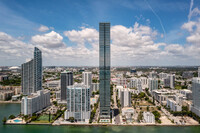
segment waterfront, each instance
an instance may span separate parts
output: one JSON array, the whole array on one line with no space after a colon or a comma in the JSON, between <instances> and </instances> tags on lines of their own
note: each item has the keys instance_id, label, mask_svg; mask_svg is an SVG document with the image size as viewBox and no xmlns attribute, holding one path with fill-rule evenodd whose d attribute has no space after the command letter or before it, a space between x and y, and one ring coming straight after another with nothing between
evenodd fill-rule
<instances>
[{"instance_id":1,"label":"waterfront","mask_svg":"<svg viewBox=\"0 0 200 133\"><path fill-rule=\"evenodd\" d=\"M37 125L2 125L2 121L1 123L0 128L0 133L9 133L13 132L18 133L36 133L34 132L40 133L44 132L53 133L57 132L58 133L64 133L68 132L71 133L81 133L79 132L88 133L94 133L92 132L101 133L113 133L117 132L132 133L141 133L145 132L152 133L167 133L171 132L180 133L199 133L200 131L200 126L185 126L187 127L180 126L174 127L176 126L110 126L106 127L96 126L92 127L88 126L57 126ZM0 119L2 120L4 116L9 117L10 114L14 114L15 115L19 113L20 111L20 104L0 104Z\"/></svg>"}]
</instances>

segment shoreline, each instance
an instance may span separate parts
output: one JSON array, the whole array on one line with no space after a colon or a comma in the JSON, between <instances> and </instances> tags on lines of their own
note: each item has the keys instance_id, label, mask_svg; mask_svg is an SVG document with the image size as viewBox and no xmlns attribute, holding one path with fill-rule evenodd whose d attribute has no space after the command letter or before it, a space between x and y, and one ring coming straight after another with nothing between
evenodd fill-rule
<instances>
[{"instance_id":1,"label":"shoreline","mask_svg":"<svg viewBox=\"0 0 200 133\"><path fill-rule=\"evenodd\" d=\"M9 104L15 103L20 104L22 102L20 101L0 101L0 104L8 103Z\"/></svg>"},{"instance_id":2,"label":"shoreline","mask_svg":"<svg viewBox=\"0 0 200 133\"><path fill-rule=\"evenodd\" d=\"M158 126L158 127L162 126L181 127L197 126L200 126L200 124L196 125L198 124L188 125L184 125L168 124L83 124L79 123L81 124L75 123L59 124L60 125L56 124L55 125L52 123L25 123L27 124L19 123L7 123L4 125L41 125L56 126L88 126L90 127L95 126L93 127L98 126L96 127L100 126L104 127L102 126Z\"/></svg>"}]
</instances>

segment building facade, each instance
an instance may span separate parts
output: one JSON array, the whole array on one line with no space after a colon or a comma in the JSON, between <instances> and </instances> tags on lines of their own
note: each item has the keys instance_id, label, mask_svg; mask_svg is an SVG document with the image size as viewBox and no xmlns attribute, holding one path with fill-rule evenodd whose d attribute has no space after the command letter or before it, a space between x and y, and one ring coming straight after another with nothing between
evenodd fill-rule
<instances>
[{"instance_id":1,"label":"building facade","mask_svg":"<svg viewBox=\"0 0 200 133\"><path fill-rule=\"evenodd\" d=\"M172 99L167 99L167 107L171 109L169 110L176 111L182 111L182 105L179 104L179 103Z\"/></svg>"},{"instance_id":2,"label":"building facade","mask_svg":"<svg viewBox=\"0 0 200 133\"><path fill-rule=\"evenodd\" d=\"M34 92L39 91L37 90L42 90L42 52L36 47L35 46L34 53Z\"/></svg>"},{"instance_id":3,"label":"building facade","mask_svg":"<svg viewBox=\"0 0 200 133\"><path fill-rule=\"evenodd\" d=\"M31 95L29 94L34 93L34 59L30 60L30 61L23 64L21 66L22 71L21 72L21 79L22 93L25 95Z\"/></svg>"},{"instance_id":4,"label":"building facade","mask_svg":"<svg viewBox=\"0 0 200 133\"><path fill-rule=\"evenodd\" d=\"M143 112L143 116L145 124L146 123L150 123L155 124L155 117L153 113L149 112Z\"/></svg>"},{"instance_id":5,"label":"building facade","mask_svg":"<svg viewBox=\"0 0 200 133\"><path fill-rule=\"evenodd\" d=\"M28 115L32 115L32 114L37 112L50 105L50 91L48 90L40 90L35 93L32 93L32 94L28 96L24 96L22 99L21 106L21 114Z\"/></svg>"},{"instance_id":6,"label":"building facade","mask_svg":"<svg viewBox=\"0 0 200 133\"><path fill-rule=\"evenodd\" d=\"M69 71L65 71L61 73L61 101L66 101L67 97L67 92L66 94L67 86L73 85L73 72Z\"/></svg>"},{"instance_id":7,"label":"building facade","mask_svg":"<svg viewBox=\"0 0 200 133\"><path fill-rule=\"evenodd\" d=\"M90 116L90 88L85 85L83 83L81 84L76 84L67 87L67 110L65 112L65 120L67 120L71 117L73 117L78 121L89 122Z\"/></svg>"},{"instance_id":8,"label":"building facade","mask_svg":"<svg viewBox=\"0 0 200 133\"><path fill-rule=\"evenodd\" d=\"M191 111L195 113L196 115L200 116L200 78L199 77L197 78L193 78L192 81L192 97L193 101Z\"/></svg>"},{"instance_id":9,"label":"building facade","mask_svg":"<svg viewBox=\"0 0 200 133\"><path fill-rule=\"evenodd\" d=\"M34 58L31 60L21 65L21 79L22 93L25 95L31 95L29 94L34 93L39 90L42 90L42 52L36 47L35 46L34 53Z\"/></svg>"},{"instance_id":10,"label":"building facade","mask_svg":"<svg viewBox=\"0 0 200 133\"><path fill-rule=\"evenodd\" d=\"M82 74L82 78L83 82L86 86L91 88L92 80L92 73L90 72L83 72Z\"/></svg>"},{"instance_id":11,"label":"building facade","mask_svg":"<svg viewBox=\"0 0 200 133\"><path fill-rule=\"evenodd\" d=\"M154 91L152 90L157 90L158 88L158 80L155 78L149 78L148 80L148 84L150 92Z\"/></svg>"},{"instance_id":12,"label":"building facade","mask_svg":"<svg viewBox=\"0 0 200 133\"><path fill-rule=\"evenodd\" d=\"M110 122L110 23L99 23L99 60L99 67L100 75L99 73L100 85L100 122Z\"/></svg>"},{"instance_id":13,"label":"building facade","mask_svg":"<svg viewBox=\"0 0 200 133\"><path fill-rule=\"evenodd\" d=\"M131 107L131 94L130 89L126 88L119 90L121 94L120 95L120 103L122 108L127 107Z\"/></svg>"},{"instance_id":14,"label":"building facade","mask_svg":"<svg viewBox=\"0 0 200 133\"><path fill-rule=\"evenodd\" d=\"M92 83L91 86L91 91L94 92L99 91L99 83Z\"/></svg>"},{"instance_id":15,"label":"building facade","mask_svg":"<svg viewBox=\"0 0 200 133\"><path fill-rule=\"evenodd\" d=\"M198 67L198 77L200 77L200 67Z\"/></svg>"}]
</instances>

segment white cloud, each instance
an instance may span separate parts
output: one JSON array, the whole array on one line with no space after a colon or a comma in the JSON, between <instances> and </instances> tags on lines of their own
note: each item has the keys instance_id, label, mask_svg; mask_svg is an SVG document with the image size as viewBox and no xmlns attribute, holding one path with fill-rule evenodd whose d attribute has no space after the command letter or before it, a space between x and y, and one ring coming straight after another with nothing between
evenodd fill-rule
<instances>
[{"instance_id":1,"label":"white cloud","mask_svg":"<svg viewBox=\"0 0 200 133\"><path fill-rule=\"evenodd\" d=\"M182 28L187 30L188 31L190 35L186 38L187 42L193 44L200 45L200 19L196 20L198 21L190 21L186 23L183 24Z\"/></svg>"},{"instance_id":2,"label":"white cloud","mask_svg":"<svg viewBox=\"0 0 200 133\"><path fill-rule=\"evenodd\" d=\"M128 28L124 26L120 25L113 26L111 29L111 34L112 44L114 45L123 46L136 47L140 47L142 45L153 45L153 38L156 37L157 33L157 32L152 30L150 27L146 26L140 25L138 23L134 23L136 24L132 27Z\"/></svg>"},{"instance_id":3,"label":"white cloud","mask_svg":"<svg viewBox=\"0 0 200 133\"><path fill-rule=\"evenodd\" d=\"M186 29L187 31L192 32L193 30L194 25L195 27L195 22L191 21L190 21L186 23L185 22L182 26L182 29Z\"/></svg>"},{"instance_id":4,"label":"white cloud","mask_svg":"<svg viewBox=\"0 0 200 133\"><path fill-rule=\"evenodd\" d=\"M166 52L167 52L173 55L180 55L184 54L184 47L178 44L170 44L169 46L168 44L165 48Z\"/></svg>"},{"instance_id":5,"label":"white cloud","mask_svg":"<svg viewBox=\"0 0 200 133\"><path fill-rule=\"evenodd\" d=\"M30 58L30 57L32 54L30 53L30 49L33 49L33 45L29 44L27 44L17 39L16 39L9 35L3 32L0 32L0 59L1 65L19 65L23 61L25 57Z\"/></svg>"},{"instance_id":6,"label":"white cloud","mask_svg":"<svg viewBox=\"0 0 200 133\"><path fill-rule=\"evenodd\" d=\"M58 33L54 32L56 31L51 31L51 32L41 35L36 35L31 38L31 42L36 45L40 45L48 48L52 48L63 47L65 45L63 41L63 37Z\"/></svg>"},{"instance_id":7,"label":"white cloud","mask_svg":"<svg viewBox=\"0 0 200 133\"><path fill-rule=\"evenodd\" d=\"M45 32L49 30L49 28L47 26L41 25L38 30L38 31L43 32ZM53 28L51 27L50 27L51 29Z\"/></svg>"},{"instance_id":8,"label":"white cloud","mask_svg":"<svg viewBox=\"0 0 200 133\"><path fill-rule=\"evenodd\" d=\"M69 38L69 40L76 43L80 46L82 46L86 43L93 43L97 41L98 41L98 31L96 29L92 28L81 27L81 30L76 31L78 30L65 31L64 34L64 35Z\"/></svg>"},{"instance_id":9,"label":"white cloud","mask_svg":"<svg viewBox=\"0 0 200 133\"><path fill-rule=\"evenodd\" d=\"M190 8L188 16L188 21L190 21L193 16L195 16L200 15L200 11L198 7L197 9L197 7L193 9L194 1L195 0L191 0L190 4Z\"/></svg>"},{"instance_id":10,"label":"white cloud","mask_svg":"<svg viewBox=\"0 0 200 133\"><path fill-rule=\"evenodd\" d=\"M120 25L116 25L111 27L111 65L120 65L124 66L129 65L178 65L182 64L184 65L188 65L188 62L195 64L199 64L197 62L199 56L200 50L198 46L197 42L200 42L198 38L200 25L199 26L199 21L194 21L183 24L182 29L186 29L191 34L187 37L187 41L191 44L179 45L181 44L168 44L161 42L155 43L156 37L160 34L155 30L148 26L142 25L136 22L132 27L127 27ZM69 46L64 43L63 38L60 34L54 31L47 33L33 36L30 41L31 44L25 43L3 32L0 32L0 61L2 65L5 64L5 59L10 60L7 63L13 62L13 65L20 64L24 63L26 58L32 58L33 47L36 46L42 51L44 65L67 65L71 66L76 65L98 65L99 48L98 44L99 34L96 29L92 28L81 27L79 30L64 31L64 35L69 38L70 41L77 45Z\"/></svg>"}]
</instances>

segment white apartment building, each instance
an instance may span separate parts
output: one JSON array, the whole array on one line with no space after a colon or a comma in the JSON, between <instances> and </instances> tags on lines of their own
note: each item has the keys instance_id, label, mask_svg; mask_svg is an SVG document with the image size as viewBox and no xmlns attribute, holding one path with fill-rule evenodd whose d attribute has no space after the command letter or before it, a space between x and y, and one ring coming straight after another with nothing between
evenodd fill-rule
<instances>
[{"instance_id":1,"label":"white apartment building","mask_svg":"<svg viewBox=\"0 0 200 133\"><path fill-rule=\"evenodd\" d=\"M158 79L154 78L149 78L148 80L148 84L150 92L154 91L152 90L157 90L158 88Z\"/></svg>"},{"instance_id":2,"label":"white apartment building","mask_svg":"<svg viewBox=\"0 0 200 133\"><path fill-rule=\"evenodd\" d=\"M149 78L157 78L157 72L153 71L149 73Z\"/></svg>"},{"instance_id":3,"label":"white apartment building","mask_svg":"<svg viewBox=\"0 0 200 133\"><path fill-rule=\"evenodd\" d=\"M130 107L131 105L131 93L129 88L123 88L125 89L121 89L120 92L120 101L122 109L124 107Z\"/></svg>"},{"instance_id":4,"label":"white apartment building","mask_svg":"<svg viewBox=\"0 0 200 133\"><path fill-rule=\"evenodd\" d=\"M82 75L82 79L83 83L88 87L91 87L92 81L92 73L90 72L83 72Z\"/></svg>"},{"instance_id":5,"label":"white apartment building","mask_svg":"<svg viewBox=\"0 0 200 133\"><path fill-rule=\"evenodd\" d=\"M99 91L99 83L92 83L91 86L91 91L94 92Z\"/></svg>"},{"instance_id":6,"label":"white apartment building","mask_svg":"<svg viewBox=\"0 0 200 133\"><path fill-rule=\"evenodd\" d=\"M118 78L117 81L117 85L125 87L126 85L127 87L127 79L125 78Z\"/></svg>"},{"instance_id":7,"label":"white apartment building","mask_svg":"<svg viewBox=\"0 0 200 133\"><path fill-rule=\"evenodd\" d=\"M169 106L170 110L175 111L182 111L182 105L181 105L174 100L172 99L167 99L167 106L168 108Z\"/></svg>"},{"instance_id":8,"label":"white apartment building","mask_svg":"<svg viewBox=\"0 0 200 133\"><path fill-rule=\"evenodd\" d=\"M90 88L83 84L84 83L79 84L77 83L75 84L67 87L67 109L64 116L65 120L67 120L70 118L68 117L73 117L78 121L80 121L88 123L90 118Z\"/></svg>"},{"instance_id":9,"label":"white apartment building","mask_svg":"<svg viewBox=\"0 0 200 133\"><path fill-rule=\"evenodd\" d=\"M143 118L145 123L148 123L155 124L155 117L153 113L149 112L143 112Z\"/></svg>"},{"instance_id":10,"label":"white apartment building","mask_svg":"<svg viewBox=\"0 0 200 133\"><path fill-rule=\"evenodd\" d=\"M123 86L119 86L115 87L118 89L118 98L120 101L121 106L122 108L125 107L130 107L131 105L131 91L132 89L127 88L123 88Z\"/></svg>"},{"instance_id":11,"label":"white apartment building","mask_svg":"<svg viewBox=\"0 0 200 133\"><path fill-rule=\"evenodd\" d=\"M136 89L140 91L138 92L142 92L145 88L148 88L148 79L146 77L134 78L136 77L132 78L131 78L129 83L128 86L130 88L136 88Z\"/></svg>"},{"instance_id":12,"label":"white apartment building","mask_svg":"<svg viewBox=\"0 0 200 133\"><path fill-rule=\"evenodd\" d=\"M45 86L49 88L56 89L60 88L60 80L56 80L52 81L49 81L45 83Z\"/></svg>"},{"instance_id":13,"label":"white apartment building","mask_svg":"<svg viewBox=\"0 0 200 133\"><path fill-rule=\"evenodd\" d=\"M167 78L168 74L166 73L161 72L160 74L159 72L159 77L161 80L165 78Z\"/></svg>"},{"instance_id":14,"label":"white apartment building","mask_svg":"<svg viewBox=\"0 0 200 133\"><path fill-rule=\"evenodd\" d=\"M200 79L198 76L197 78L193 78L192 81L192 97L193 101L191 111L195 113L196 115L200 116Z\"/></svg>"},{"instance_id":15,"label":"white apartment building","mask_svg":"<svg viewBox=\"0 0 200 133\"><path fill-rule=\"evenodd\" d=\"M40 90L35 93L32 93L32 94L28 96L24 96L22 99L21 106L21 113L25 115L32 115L32 114L37 112L50 105L50 91L48 90Z\"/></svg>"}]
</instances>

